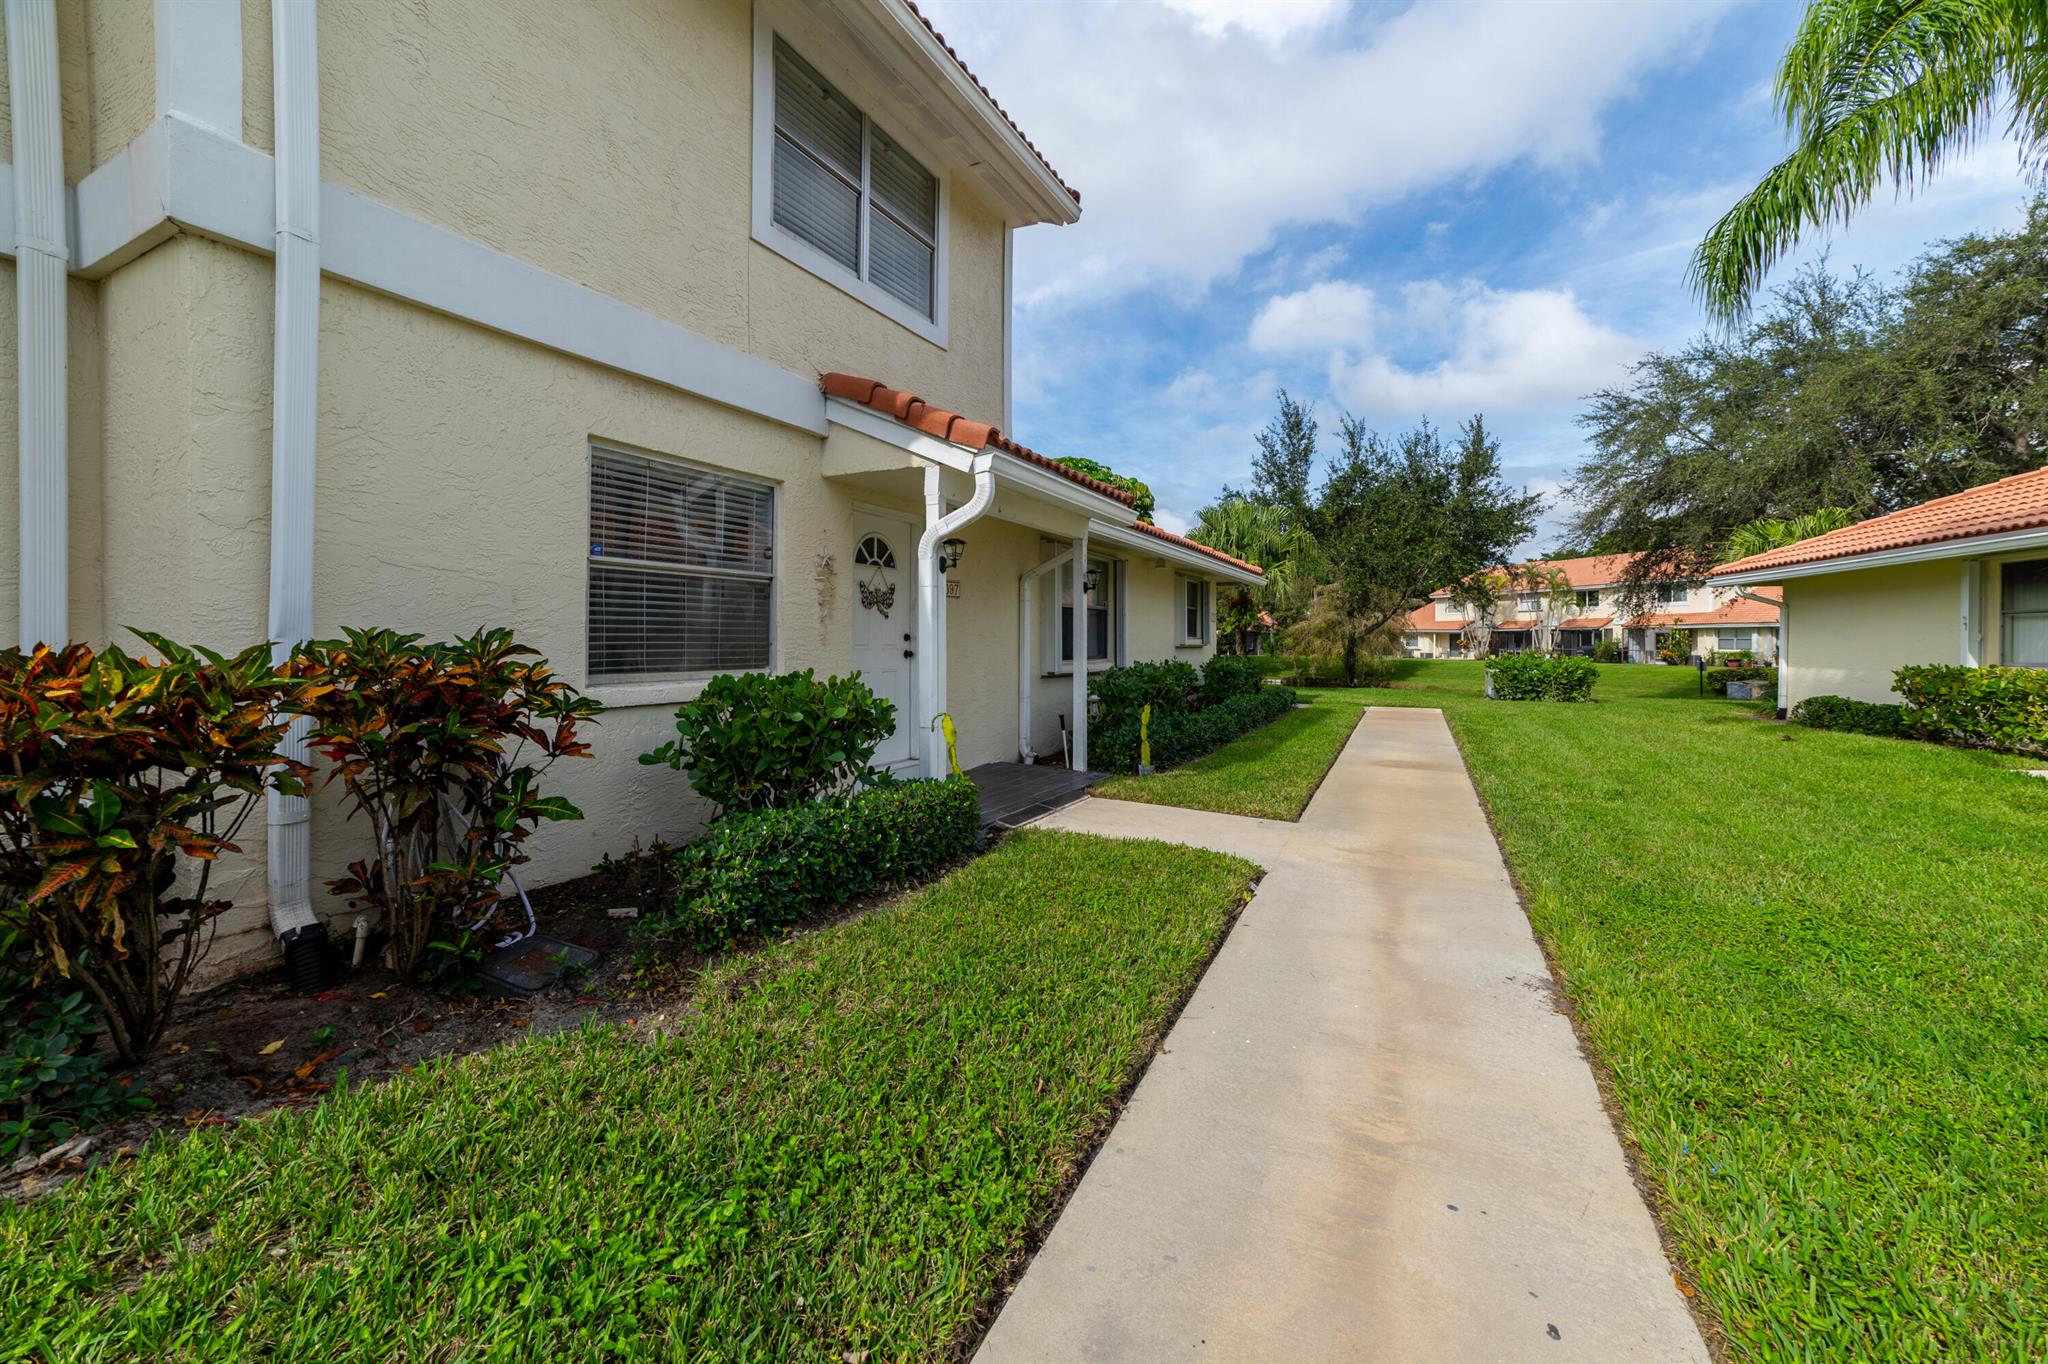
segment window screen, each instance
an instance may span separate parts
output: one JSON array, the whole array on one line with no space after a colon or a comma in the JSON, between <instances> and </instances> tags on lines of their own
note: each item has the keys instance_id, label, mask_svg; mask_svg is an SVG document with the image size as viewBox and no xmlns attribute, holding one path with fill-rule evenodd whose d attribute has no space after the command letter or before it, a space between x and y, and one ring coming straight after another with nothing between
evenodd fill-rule
<instances>
[{"instance_id":1,"label":"window screen","mask_svg":"<svg viewBox=\"0 0 2048 1364\"><path fill-rule=\"evenodd\" d=\"M771 216L775 223L926 317L932 317L938 222L938 182L931 173L778 38L775 45L775 135Z\"/></svg>"},{"instance_id":2,"label":"window screen","mask_svg":"<svg viewBox=\"0 0 2048 1364\"><path fill-rule=\"evenodd\" d=\"M2010 666L2048 667L2048 560L2006 564L2002 571L2001 609L2001 661Z\"/></svg>"},{"instance_id":3,"label":"window screen","mask_svg":"<svg viewBox=\"0 0 2048 1364\"><path fill-rule=\"evenodd\" d=\"M767 485L664 460L596 448L592 453L588 610L588 653L591 678L618 681L761 669L771 665L774 494Z\"/></svg>"}]
</instances>

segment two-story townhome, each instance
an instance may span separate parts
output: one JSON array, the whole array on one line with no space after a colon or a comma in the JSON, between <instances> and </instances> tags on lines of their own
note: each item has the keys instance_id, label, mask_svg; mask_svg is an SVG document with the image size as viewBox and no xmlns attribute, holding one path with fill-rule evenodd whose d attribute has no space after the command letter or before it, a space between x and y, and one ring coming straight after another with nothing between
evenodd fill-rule
<instances>
[{"instance_id":1,"label":"two-story townhome","mask_svg":"<svg viewBox=\"0 0 2048 1364\"><path fill-rule=\"evenodd\" d=\"M637 841L686 838L705 817L677 774L635 762L671 731L671 710L719 671L856 670L896 705L897 729L879 757L904 771L944 771L937 715L955 719L962 765L1085 752L1088 674L1122 660L1209 655L1215 586L1260 582L1256 569L1134 520L1129 498L1010 439L1012 238L1076 221L1081 201L911 4L898 0L8 0L0 172L0 313L0 422L20 432L20 457L0 464L0 630L10 642L135 642L125 626L221 648L385 625L441 639L506 624L608 707L588 760L550 775L588 817L546 829L534 845L536 881L573 875ZM277 801L233 877L216 968L340 909L322 887L365 847L331 796Z\"/></svg>"},{"instance_id":2,"label":"two-story townhome","mask_svg":"<svg viewBox=\"0 0 2048 1364\"><path fill-rule=\"evenodd\" d=\"M1741 591L1726 585L1673 580L1653 586L1653 611L1624 613L1622 579L1632 556L1619 554L1535 561L1515 566L1524 585L1495 595L1490 609L1456 601L1449 587L1435 592L1428 603L1411 613L1402 640L1410 658L1463 657L1544 649L1590 656L1603 639L1612 640L1628 661L1657 662L1661 647L1675 631L1691 634L1688 657L1747 650L1764 661L1777 659L1779 607L1775 588ZM1551 580L1559 574L1567 591L1530 590L1527 580Z\"/></svg>"}]
</instances>

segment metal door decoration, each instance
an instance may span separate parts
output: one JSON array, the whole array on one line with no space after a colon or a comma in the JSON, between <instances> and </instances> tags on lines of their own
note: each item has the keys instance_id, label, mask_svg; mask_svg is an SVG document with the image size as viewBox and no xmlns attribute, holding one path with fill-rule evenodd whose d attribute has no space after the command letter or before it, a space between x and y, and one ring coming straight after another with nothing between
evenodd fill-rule
<instances>
[{"instance_id":1,"label":"metal door decoration","mask_svg":"<svg viewBox=\"0 0 2048 1364\"><path fill-rule=\"evenodd\" d=\"M871 534L864 537L857 548L855 559L856 568L864 566L870 569L864 580L858 584L862 608L876 610L883 619L887 619L896 597L896 583L890 580L885 570L895 570L896 560L890 545L881 536Z\"/></svg>"}]
</instances>

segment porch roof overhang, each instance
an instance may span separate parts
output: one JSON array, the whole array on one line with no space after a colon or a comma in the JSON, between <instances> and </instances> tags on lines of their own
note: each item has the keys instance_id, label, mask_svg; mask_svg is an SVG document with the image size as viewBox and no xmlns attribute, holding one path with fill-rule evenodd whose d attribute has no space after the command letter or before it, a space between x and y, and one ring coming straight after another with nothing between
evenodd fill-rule
<instances>
[{"instance_id":1,"label":"porch roof overhang","mask_svg":"<svg viewBox=\"0 0 2048 1364\"><path fill-rule=\"evenodd\" d=\"M1091 544L1097 541L1159 560L1192 576L1251 587L1263 586L1265 580L1262 574L1198 549L1193 549L1163 535L1139 529L1125 517L1116 523L1098 520L1091 522L1089 529Z\"/></svg>"},{"instance_id":2,"label":"porch roof overhang","mask_svg":"<svg viewBox=\"0 0 2048 1364\"><path fill-rule=\"evenodd\" d=\"M848 399L829 397L825 400L827 425L822 471L825 477L904 496L921 495L923 469L934 466L966 478L977 456L990 455L996 482L996 501L986 514L1067 539L1108 519L1127 520L1131 511L1124 503L991 444L974 447L927 433Z\"/></svg>"},{"instance_id":3,"label":"porch roof overhang","mask_svg":"<svg viewBox=\"0 0 2048 1364\"><path fill-rule=\"evenodd\" d=\"M1863 553L1740 571L1715 570L1708 579L1715 585L1742 586L1774 585L1790 579L1831 575L1870 569L1948 559L1963 560L2036 549L2048 549L2048 528L2033 528L2017 531L1937 541Z\"/></svg>"}]
</instances>

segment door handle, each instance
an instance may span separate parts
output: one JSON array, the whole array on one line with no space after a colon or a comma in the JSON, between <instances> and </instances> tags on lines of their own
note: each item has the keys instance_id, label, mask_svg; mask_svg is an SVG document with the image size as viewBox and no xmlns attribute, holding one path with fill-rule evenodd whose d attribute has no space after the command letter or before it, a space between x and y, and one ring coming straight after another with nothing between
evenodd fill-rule
<instances>
[{"instance_id":1,"label":"door handle","mask_svg":"<svg viewBox=\"0 0 2048 1364\"><path fill-rule=\"evenodd\" d=\"M902 656L907 659L914 657L914 651L907 648L902 651Z\"/></svg>"}]
</instances>

